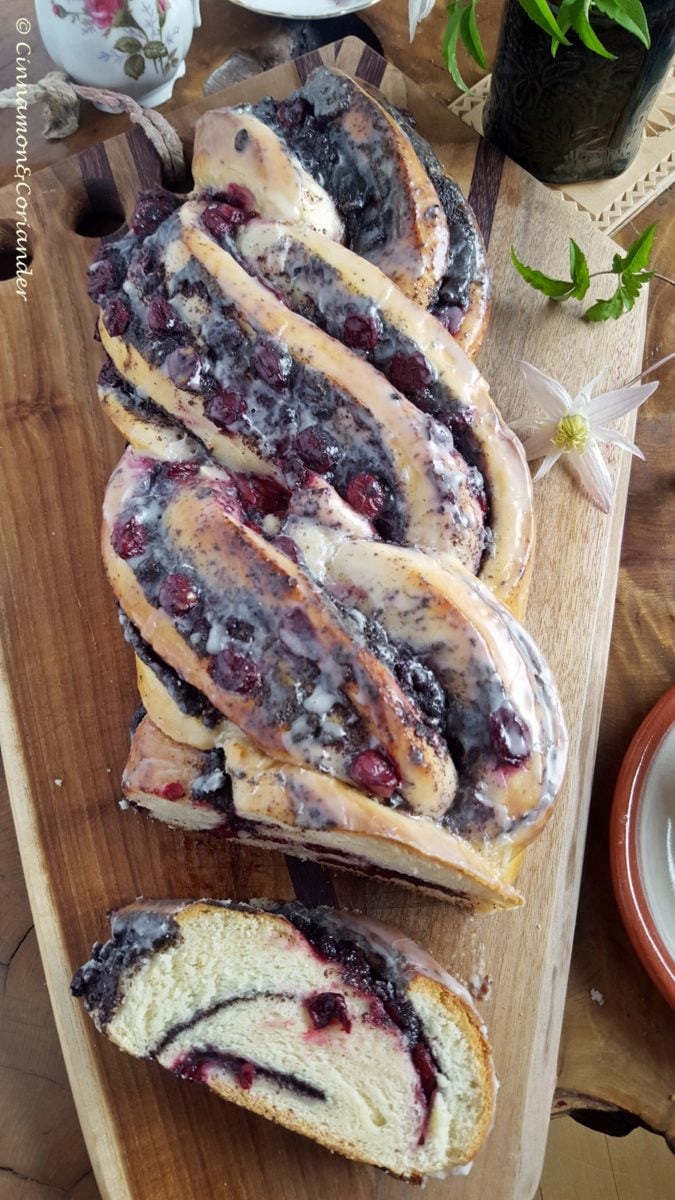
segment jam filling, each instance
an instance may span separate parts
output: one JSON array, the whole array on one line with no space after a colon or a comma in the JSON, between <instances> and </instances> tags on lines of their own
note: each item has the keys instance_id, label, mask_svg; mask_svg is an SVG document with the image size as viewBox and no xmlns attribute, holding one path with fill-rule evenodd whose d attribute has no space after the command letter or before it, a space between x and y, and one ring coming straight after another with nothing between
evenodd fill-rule
<instances>
[{"instance_id":1,"label":"jam filling","mask_svg":"<svg viewBox=\"0 0 675 1200\"><path fill-rule=\"evenodd\" d=\"M305 167L331 194L345 223L350 247L364 256L396 232L396 215L393 206L382 203L382 197L391 194L391 175L385 158L381 163L376 156L372 169L373 141L368 142L368 156L341 130L339 119L350 103L350 84L319 70L295 93L285 101L275 102L269 98L254 106L253 112L277 130ZM456 183L447 176L428 143L416 132L410 116L389 105L381 95L377 101L388 111L411 142L435 189L448 222L450 243L444 275L439 288L434 313L445 323L454 324L453 333L459 331L470 301L471 282L485 283L485 269L479 264L482 254L468 205ZM384 124L376 117L374 125L384 131Z\"/></svg>"},{"instance_id":2,"label":"jam filling","mask_svg":"<svg viewBox=\"0 0 675 1200\"><path fill-rule=\"evenodd\" d=\"M419 350L414 340L385 319L377 305L367 297L352 293L344 283L338 271L322 260L309 258L302 247L291 243L284 251L284 268L276 280L295 310L332 336L368 360L389 379L391 383L417 407L428 413L451 433L452 441L462 460L461 468L471 490L478 500L489 525L489 502L486 489L484 456L472 429L474 414L442 383L432 365ZM348 490L344 498L352 504Z\"/></svg>"},{"instance_id":3,"label":"jam filling","mask_svg":"<svg viewBox=\"0 0 675 1200\"><path fill-rule=\"evenodd\" d=\"M344 222L349 247L366 258L383 243L397 236L400 219L395 201L396 186L388 152L390 136L386 122L376 109L368 110L373 125L367 143L358 144L343 126L341 118L354 101L358 106L362 101L351 83L319 68L301 88L285 100L276 102L269 97L252 107L253 113L277 131L311 174L333 198ZM469 304L471 282L485 278L478 265L479 245L466 202L455 182L448 178L428 143L415 131L408 117L379 97L378 102L385 107L411 142L437 193L449 226L450 244L447 262L437 299L437 306L442 316L449 307L460 311L455 317L459 327Z\"/></svg>"},{"instance_id":4,"label":"jam filling","mask_svg":"<svg viewBox=\"0 0 675 1200\"><path fill-rule=\"evenodd\" d=\"M235 995L214 1003L207 1008L195 1010L190 1017L171 1026L150 1052L153 1057L159 1057L175 1039L207 1019L222 1011L235 1006L249 1003L263 999L275 1000L282 999L293 999L291 993L284 992L280 993L269 991L263 992L253 992ZM235 908L247 908L245 904L240 905L235 902L225 902L224 906ZM211 902L217 906L219 902Z\"/></svg>"},{"instance_id":5,"label":"jam filling","mask_svg":"<svg viewBox=\"0 0 675 1200\"><path fill-rule=\"evenodd\" d=\"M307 910L296 901L272 906L272 911L278 911L299 930L320 958L339 966L346 983L372 999L369 1020L380 1026L394 1025L401 1033L420 1081L420 1098L429 1112L437 1087L438 1066L424 1034L424 1030L412 1004L405 995L405 976L394 955L391 959L381 953L364 937L351 930L347 931L331 915L329 910ZM426 1121L420 1138L422 1143L426 1132Z\"/></svg>"},{"instance_id":6,"label":"jam filling","mask_svg":"<svg viewBox=\"0 0 675 1200\"><path fill-rule=\"evenodd\" d=\"M305 1003L313 1029L319 1031L332 1025L338 1025L346 1033L350 1033L352 1025L344 998L340 993L328 992L321 992L307 999Z\"/></svg>"},{"instance_id":7,"label":"jam filling","mask_svg":"<svg viewBox=\"0 0 675 1200\"><path fill-rule=\"evenodd\" d=\"M93 946L91 958L75 974L71 983L71 992L76 997L83 997L86 1009L97 1013L100 1022L104 1029L113 1017L117 1003L120 979L130 970L136 969L153 953L176 943L180 938L180 929L173 916L164 913L144 911L136 914L130 921L126 916L114 915L112 922L112 938L105 943L98 942Z\"/></svg>"},{"instance_id":8,"label":"jam filling","mask_svg":"<svg viewBox=\"0 0 675 1200\"><path fill-rule=\"evenodd\" d=\"M195 476L186 481L173 479L177 464L137 459L140 468L135 489L114 523L111 538L115 551L126 559L150 604L163 608L182 637L202 659L216 683L230 692L255 696L266 723L288 728L289 743L306 743L318 757L323 746L336 745L356 762L367 739L360 714L354 709L344 688L351 678L351 665L328 659L306 613L299 607L288 607L280 619L265 590L285 587L286 576L274 565L252 561L245 586L234 585L216 594L207 588L185 552L180 557L163 534L163 513L176 487L195 487L199 499L213 498L238 516L241 508L235 480ZM335 610L335 621L350 625L350 636L360 641L360 630L354 619ZM178 689L181 702L195 709L199 702L193 690ZM176 693L175 680L166 673L162 677ZM373 687L364 671L361 688ZM388 795L399 782L395 774ZM212 721L213 707L203 710ZM260 579L254 578L260 565ZM151 667L158 665L155 655Z\"/></svg>"},{"instance_id":9,"label":"jam filling","mask_svg":"<svg viewBox=\"0 0 675 1200\"><path fill-rule=\"evenodd\" d=\"M301 609L290 610L279 622L263 602L263 578L257 596L233 588L211 596L185 554L179 558L163 536L162 515L176 488L197 487L200 497L219 496L227 510L244 519L243 506L248 505L249 522L261 529L264 515L253 506L261 501L255 490L262 484L264 508L277 505L278 494L269 499L269 481L246 477L203 478L198 465L146 460L147 467L112 530L114 550L128 561L150 603L163 609L191 648L207 659L214 682L230 692L256 696L271 719L290 728L290 743L311 740L319 748L339 742L351 756L350 775L357 786L383 800L400 804L398 772L386 754L373 747L363 748L364 735L361 720L334 679L327 677L311 623ZM486 770L521 767L531 752L531 735L496 678L487 678L473 691L481 699L473 704L459 703L444 691L432 668L403 643L393 643L379 622L326 596L336 616L357 643L365 645L392 674L419 711L419 732L441 733L460 772L460 792L445 819L454 832L489 834L495 815L491 806L480 801L480 781ZM122 618L125 634L143 661L147 662L182 710L213 728L223 717L197 689L185 683L142 640L129 620ZM292 695L287 683L288 673L293 680Z\"/></svg>"},{"instance_id":10,"label":"jam filling","mask_svg":"<svg viewBox=\"0 0 675 1200\"><path fill-rule=\"evenodd\" d=\"M343 688L351 681L352 666L327 657L308 617L300 607L290 608L280 617L266 594L277 583L277 567L271 583L262 567L257 585L250 573L245 589L234 585L216 593L206 588L186 549L180 553L168 542L163 529L163 514L177 489L194 488L199 499L213 498L241 520L248 495L245 477L203 475L198 465L137 458L138 472L136 485L114 523L111 538L115 551L128 562L149 603L165 612L188 645L203 658L214 681L228 691L256 697L268 720L288 728L290 743L311 740L317 749L338 743L349 757L352 780L372 794L388 800L397 793L401 781L395 766L384 752L368 744L361 718ZM445 696L431 669L404 646L391 643L380 625L324 594L336 622L346 628L352 641L372 652L389 671L419 711L418 735L432 737L444 733ZM125 635L141 658L151 667L183 712L202 718L207 726L214 727L223 717L197 689L185 683L141 638L132 623L122 617ZM252 524L265 521L260 512L249 509ZM370 676L363 674L362 687L371 687ZM184 478L182 468L191 468Z\"/></svg>"},{"instance_id":11,"label":"jam filling","mask_svg":"<svg viewBox=\"0 0 675 1200\"><path fill-rule=\"evenodd\" d=\"M117 279L124 264L127 278L118 292L94 290L103 307L103 321L110 334L123 337L193 399L188 402L220 431L235 435L258 454L276 464L292 487L310 469L329 481L347 501L362 490L364 477L374 481L366 507L380 536L392 542L403 541L405 522L394 466L375 419L320 372L291 358L284 344L243 324L208 274L192 259L167 280L163 259L168 244L179 234L179 218L173 215L143 243L131 232L117 243ZM461 533L466 521L458 503L457 484L464 481L486 511L481 474L453 452L450 424L436 424L430 412L429 437L440 445L449 461L434 471L433 480L441 504ZM405 355L393 355L390 377L396 387L396 368L406 378L410 373ZM238 259L232 235L236 226L225 222L219 242ZM209 205L202 216L204 222L213 206ZM417 407L425 408L426 393ZM372 361L378 366L376 347Z\"/></svg>"},{"instance_id":12,"label":"jam filling","mask_svg":"<svg viewBox=\"0 0 675 1200\"><path fill-rule=\"evenodd\" d=\"M224 1052L212 1045L187 1051L171 1067L172 1072L180 1078L198 1082L208 1082L210 1075L215 1071L224 1071L233 1075L239 1087L245 1091L251 1090L256 1077L264 1078L276 1084L283 1089L307 1098L326 1101L326 1092L291 1073L279 1072L235 1055Z\"/></svg>"},{"instance_id":13,"label":"jam filling","mask_svg":"<svg viewBox=\"0 0 675 1200\"><path fill-rule=\"evenodd\" d=\"M187 683L162 659L142 637L137 629L120 608L119 617L125 639L133 649L138 658L152 670L169 694L171 698L185 715L198 718L209 728L215 727L223 720L223 716L198 689Z\"/></svg>"},{"instance_id":14,"label":"jam filling","mask_svg":"<svg viewBox=\"0 0 675 1200\"><path fill-rule=\"evenodd\" d=\"M402 538L402 523L395 470L372 417L317 371L293 360L281 342L243 328L208 274L193 260L167 281L162 257L168 242L179 232L178 220L174 216L142 245L132 232L117 243L115 281L121 294L95 289L92 294L103 305L103 322L111 335L122 336L155 366L164 369L179 388L202 398L204 414L220 431L238 435L259 454L277 464L292 485L308 468L321 474L344 495L354 475L375 474L383 494L377 517L381 531L391 538ZM231 237L219 239L237 257ZM98 281L94 263L90 277Z\"/></svg>"}]
</instances>

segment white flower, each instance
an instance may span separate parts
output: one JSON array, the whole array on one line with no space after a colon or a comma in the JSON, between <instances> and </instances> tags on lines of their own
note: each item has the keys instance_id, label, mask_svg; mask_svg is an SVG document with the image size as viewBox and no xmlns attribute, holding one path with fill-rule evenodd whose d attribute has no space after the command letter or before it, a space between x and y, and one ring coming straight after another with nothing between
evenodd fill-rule
<instances>
[{"instance_id":1,"label":"white flower","mask_svg":"<svg viewBox=\"0 0 675 1200\"><path fill-rule=\"evenodd\" d=\"M528 419L512 423L516 432L535 426L535 430L523 442L528 461L544 458L534 477L535 481L546 475L562 455L567 455L567 461L589 498L604 512L610 512L612 498L611 480L608 468L599 448L600 443L614 444L641 458L645 458L638 447L623 435L607 427L605 422L612 422L642 404L656 389L658 382L621 388L591 398L592 391L602 377L604 370L583 388L573 400L561 384L527 362L521 361L520 365L529 394L545 413L546 419L535 421Z\"/></svg>"},{"instance_id":2,"label":"white flower","mask_svg":"<svg viewBox=\"0 0 675 1200\"><path fill-rule=\"evenodd\" d=\"M418 23L425 19L431 12L435 4L435 0L409 0L409 5L408 10L409 20L410 42L413 41Z\"/></svg>"}]
</instances>

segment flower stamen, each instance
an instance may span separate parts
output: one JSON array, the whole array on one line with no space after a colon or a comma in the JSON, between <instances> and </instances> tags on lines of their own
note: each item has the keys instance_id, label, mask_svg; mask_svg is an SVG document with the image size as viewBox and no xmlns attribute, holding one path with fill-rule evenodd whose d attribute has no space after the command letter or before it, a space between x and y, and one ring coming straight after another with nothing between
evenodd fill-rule
<instances>
[{"instance_id":1,"label":"flower stamen","mask_svg":"<svg viewBox=\"0 0 675 1200\"><path fill-rule=\"evenodd\" d=\"M590 438L591 427L587 418L582 414L568 414L562 417L555 428L553 440L556 447L564 452L575 451L580 454L585 450Z\"/></svg>"}]
</instances>

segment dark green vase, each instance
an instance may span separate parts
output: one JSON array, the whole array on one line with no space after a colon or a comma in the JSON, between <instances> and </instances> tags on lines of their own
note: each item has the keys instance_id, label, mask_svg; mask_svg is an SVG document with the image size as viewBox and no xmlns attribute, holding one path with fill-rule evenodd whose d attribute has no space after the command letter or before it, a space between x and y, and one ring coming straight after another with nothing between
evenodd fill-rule
<instances>
[{"instance_id":1,"label":"dark green vase","mask_svg":"<svg viewBox=\"0 0 675 1200\"><path fill-rule=\"evenodd\" d=\"M651 48L647 51L639 39L591 9L592 26L605 47L618 57L611 61L590 52L571 31L569 47L560 46L554 59L551 54L549 37L528 18L517 0L507 0L490 90L483 117L485 137L540 180L557 184L617 176L626 170L638 152L646 118L661 86L675 50L675 0L643 0L651 34Z\"/></svg>"}]
</instances>

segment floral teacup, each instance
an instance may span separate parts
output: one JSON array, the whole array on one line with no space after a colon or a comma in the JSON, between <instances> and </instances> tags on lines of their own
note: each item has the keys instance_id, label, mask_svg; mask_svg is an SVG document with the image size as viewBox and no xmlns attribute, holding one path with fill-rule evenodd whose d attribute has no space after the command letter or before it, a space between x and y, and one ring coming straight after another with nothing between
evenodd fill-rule
<instances>
[{"instance_id":1,"label":"floral teacup","mask_svg":"<svg viewBox=\"0 0 675 1200\"><path fill-rule=\"evenodd\" d=\"M170 98L175 80L185 74L185 58L191 43L194 28L200 25L199 0L62 0L36 0L37 20L46 49L56 64L78 83L125 92L145 106L155 106Z\"/></svg>"}]
</instances>

